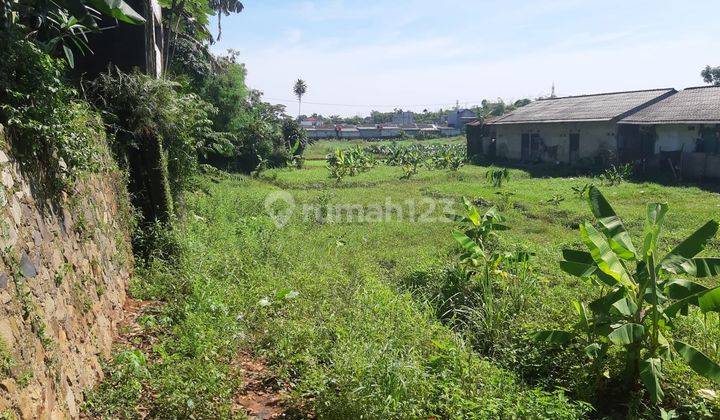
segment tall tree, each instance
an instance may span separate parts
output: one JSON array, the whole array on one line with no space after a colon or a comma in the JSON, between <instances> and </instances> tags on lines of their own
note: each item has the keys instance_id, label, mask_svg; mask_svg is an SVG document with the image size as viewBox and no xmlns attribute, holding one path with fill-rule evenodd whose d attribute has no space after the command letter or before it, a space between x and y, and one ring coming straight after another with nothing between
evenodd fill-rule
<instances>
[{"instance_id":1,"label":"tall tree","mask_svg":"<svg viewBox=\"0 0 720 420\"><path fill-rule=\"evenodd\" d=\"M302 96L306 93L307 89L307 86L305 81L301 79L298 79L295 83L293 89L294 94L298 97L299 104L298 117L299 118L301 111L301 104Z\"/></svg>"},{"instance_id":2,"label":"tall tree","mask_svg":"<svg viewBox=\"0 0 720 420\"><path fill-rule=\"evenodd\" d=\"M720 66L716 67L712 67L708 65L701 73L701 75L706 83L712 84L716 86L720 86Z\"/></svg>"}]
</instances>

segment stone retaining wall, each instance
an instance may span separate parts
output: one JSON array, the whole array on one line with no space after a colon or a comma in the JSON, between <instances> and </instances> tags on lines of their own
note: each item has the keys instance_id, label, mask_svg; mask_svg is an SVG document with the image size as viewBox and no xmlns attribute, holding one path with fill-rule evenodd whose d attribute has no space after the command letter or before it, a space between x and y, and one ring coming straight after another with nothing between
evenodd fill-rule
<instances>
[{"instance_id":1,"label":"stone retaining wall","mask_svg":"<svg viewBox=\"0 0 720 420\"><path fill-rule=\"evenodd\" d=\"M0 248L0 368L0 418L12 414L21 418L79 418L84 392L101 378L101 358L109 356L117 324L121 317L127 283L132 271L133 261L128 232L129 208L122 178L117 170L82 178L68 193L56 193L49 197L33 184L4 143L0 125Z\"/></svg>"}]
</instances>

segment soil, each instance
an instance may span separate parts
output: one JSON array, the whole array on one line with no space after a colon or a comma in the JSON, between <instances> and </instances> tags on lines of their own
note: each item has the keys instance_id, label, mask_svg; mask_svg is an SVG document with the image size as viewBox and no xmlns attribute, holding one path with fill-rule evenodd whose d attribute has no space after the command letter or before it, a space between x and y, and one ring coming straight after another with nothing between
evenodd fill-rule
<instances>
[{"instance_id":1,"label":"soil","mask_svg":"<svg viewBox=\"0 0 720 420\"><path fill-rule=\"evenodd\" d=\"M272 377L265 362L246 353L240 353L238 359L238 363L241 370L243 386L235 397L235 407L236 413L244 410L250 420L282 419L288 418L284 405L286 399L286 392Z\"/></svg>"}]
</instances>

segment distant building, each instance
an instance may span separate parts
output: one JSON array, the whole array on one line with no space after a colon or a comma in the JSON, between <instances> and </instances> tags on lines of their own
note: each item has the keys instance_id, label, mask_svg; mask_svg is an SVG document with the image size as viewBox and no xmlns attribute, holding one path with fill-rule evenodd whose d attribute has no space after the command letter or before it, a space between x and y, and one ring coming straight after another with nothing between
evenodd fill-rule
<instances>
[{"instance_id":1,"label":"distant building","mask_svg":"<svg viewBox=\"0 0 720 420\"><path fill-rule=\"evenodd\" d=\"M321 119L313 117L309 117L301 121L301 123L300 123L302 127L318 127L323 125L323 121Z\"/></svg>"},{"instance_id":2,"label":"distant building","mask_svg":"<svg viewBox=\"0 0 720 420\"><path fill-rule=\"evenodd\" d=\"M627 136L641 128L647 129L654 129L654 144L638 148L637 152L646 151L650 153L657 154L664 152L700 152L712 154L720 154L720 86L699 87L688 88L664 99L624 118L618 122L620 131L628 131ZM631 145L625 144L623 148L629 153L632 149Z\"/></svg>"},{"instance_id":3,"label":"distant building","mask_svg":"<svg viewBox=\"0 0 720 420\"><path fill-rule=\"evenodd\" d=\"M324 126L305 127L308 138L313 139L331 139L339 137L339 133L337 127L333 125L322 125Z\"/></svg>"},{"instance_id":4,"label":"distant building","mask_svg":"<svg viewBox=\"0 0 720 420\"><path fill-rule=\"evenodd\" d=\"M450 111L447 117L447 125L454 128L461 129L465 126L464 125L477 119L477 114L473 111L469 109L458 109Z\"/></svg>"},{"instance_id":5,"label":"distant building","mask_svg":"<svg viewBox=\"0 0 720 420\"><path fill-rule=\"evenodd\" d=\"M393 115L392 120L392 124L398 126L413 126L415 123L414 117L414 113L410 111L398 111Z\"/></svg>"},{"instance_id":6,"label":"distant building","mask_svg":"<svg viewBox=\"0 0 720 420\"><path fill-rule=\"evenodd\" d=\"M581 160L603 162L607 163L619 155L620 159L629 154L635 155L628 148L644 143L642 139L623 142L624 133L618 131L618 121L648 106L674 94L675 89L648 90L608 93L541 99L515 110L496 119L488 124L496 129L497 139L497 157L535 162L539 161L576 163Z\"/></svg>"}]
</instances>

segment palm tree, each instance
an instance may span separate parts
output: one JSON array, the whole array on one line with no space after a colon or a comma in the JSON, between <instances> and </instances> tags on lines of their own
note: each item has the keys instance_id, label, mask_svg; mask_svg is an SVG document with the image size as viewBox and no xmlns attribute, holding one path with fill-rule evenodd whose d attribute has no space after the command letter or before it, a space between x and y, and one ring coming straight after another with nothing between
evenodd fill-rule
<instances>
[{"instance_id":1,"label":"palm tree","mask_svg":"<svg viewBox=\"0 0 720 420\"><path fill-rule=\"evenodd\" d=\"M299 105L298 118L300 117L301 111L301 104L302 96L306 93L307 89L307 86L304 80L300 79L298 79L295 83L293 89L294 94L298 97Z\"/></svg>"}]
</instances>

